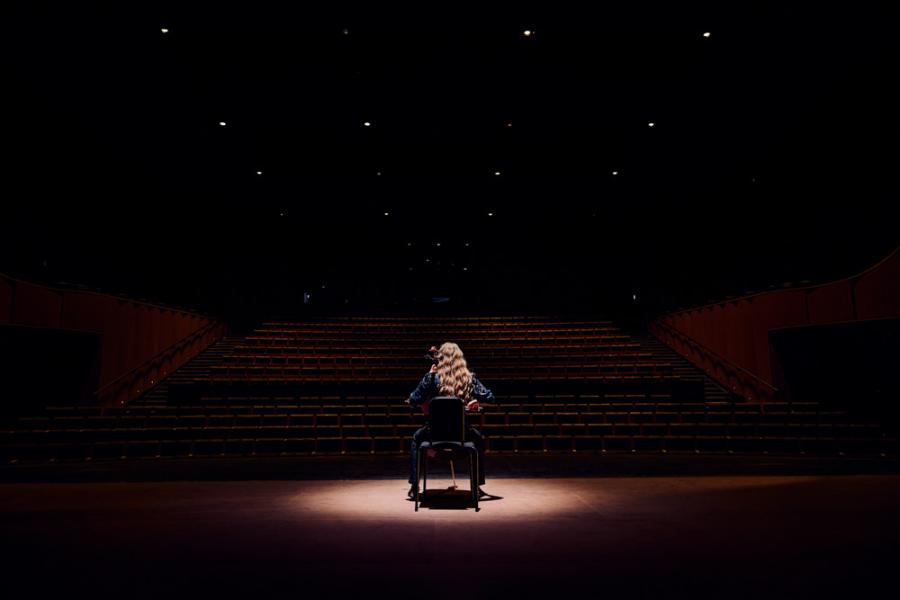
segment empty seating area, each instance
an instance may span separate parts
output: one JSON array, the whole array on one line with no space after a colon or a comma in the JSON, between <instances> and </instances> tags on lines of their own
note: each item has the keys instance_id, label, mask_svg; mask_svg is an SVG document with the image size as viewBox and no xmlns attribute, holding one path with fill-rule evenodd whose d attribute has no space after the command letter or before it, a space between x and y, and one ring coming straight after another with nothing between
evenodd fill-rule
<instances>
[{"instance_id":1,"label":"empty seating area","mask_svg":"<svg viewBox=\"0 0 900 600\"><path fill-rule=\"evenodd\" d=\"M608 322L539 320L531 319L465 319L433 321L422 319L377 320L310 323L267 323L237 344L232 354L210 368L208 377L172 389L175 402L188 402L203 396L275 396L303 398L337 396L343 398L364 395L404 398L428 368L421 355L431 346L452 339L464 349L472 369L501 395L555 393L604 395L608 393L671 393L685 400L700 391L677 379L671 365L657 359Z\"/></svg>"},{"instance_id":2,"label":"empty seating area","mask_svg":"<svg viewBox=\"0 0 900 600\"><path fill-rule=\"evenodd\" d=\"M162 403L139 400L121 408L50 406L42 414L5 419L1 458L8 462L90 460L206 456L274 456L334 454L401 454L408 451L410 436L424 421L420 411L403 403L429 366L423 355L430 346L449 340L461 345L473 370L497 395L498 403L469 418L485 433L488 453L743 453L857 455L878 456L896 453L896 440L884 436L878 424L855 421L842 411L825 410L816 403L751 403L707 398L702 377L683 377L684 369L605 322L502 318L498 319L338 319L309 323L266 323L247 337L228 341L228 352L187 379L175 377L162 385L167 392Z\"/></svg>"}]
</instances>

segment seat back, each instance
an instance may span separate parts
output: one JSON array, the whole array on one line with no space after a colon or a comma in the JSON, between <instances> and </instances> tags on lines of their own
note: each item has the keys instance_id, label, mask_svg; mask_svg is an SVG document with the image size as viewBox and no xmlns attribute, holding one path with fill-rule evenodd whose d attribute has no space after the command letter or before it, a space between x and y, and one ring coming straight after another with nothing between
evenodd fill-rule
<instances>
[{"instance_id":1,"label":"seat back","mask_svg":"<svg viewBox=\"0 0 900 600\"><path fill-rule=\"evenodd\" d=\"M433 445L460 445L465 441L466 435L465 410L464 403L460 398L452 396L439 396L432 399L429 406L429 433Z\"/></svg>"}]
</instances>

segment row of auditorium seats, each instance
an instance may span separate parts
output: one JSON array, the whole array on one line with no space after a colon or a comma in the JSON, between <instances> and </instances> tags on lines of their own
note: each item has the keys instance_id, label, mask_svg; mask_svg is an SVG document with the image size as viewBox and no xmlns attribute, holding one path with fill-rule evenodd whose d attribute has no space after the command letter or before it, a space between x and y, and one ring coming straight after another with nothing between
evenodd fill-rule
<instances>
[{"instance_id":1,"label":"row of auditorium seats","mask_svg":"<svg viewBox=\"0 0 900 600\"><path fill-rule=\"evenodd\" d=\"M34 431L152 428L189 428L219 426L240 427L293 427L297 426L320 427L398 427L419 425L424 421L419 414L399 409L393 412L288 412L284 411L259 414L251 414L231 411L205 412L197 409L179 414L72 415L51 417L43 416L20 417L12 431L21 430ZM715 426L756 427L781 426L805 426L872 425L845 420L847 415L839 411L780 413L659 411L655 412L631 411L616 412L559 410L550 412L498 412L469 416L469 423L482 428L517 426L529 426L566 427L574 430L585 426L618 425L639 425L682 426L691 424Z\"/></svg>"},{"instance_id":2,"label":"row of auditorium seats","mask_svg":"<svg viewBox=\"0 0 900 600\"><path fill-rule=\"evenodd\" d=\"M177 420L183 425L150 422L149 426L137 427L137 420L130 425L121 421L118 427L106 427L95 425L89 428L71 427L26 429L21 427L7 433L7 443L65 442L146 439L189 439L214 437L265 438L374 437L399 437L409 439L420 423L343 424L314 424L320 419L296 418L290 426L279 422L268 425L247 424L231 425L236 419L213 419L198 415ZM843 438L870 437L877 425L862 423L677 423L597 423L530 424L526 423L485 425L479 428L487 437L502 436L635 436L684 437L688 436L789 437L830 437Z\"/></svg>"},{"instance_id":3,"label":"row of auditorium seats","mask_svg":"<svg viewBox=\"0 0 900 600\"><path fill-rule=\"evenodd\" d=\"M515 324L521 326L531 324L590 325L613 325L612 321L595 318L577 317L508 315L500 316L405 316L401 315L379 316L370 315L366 316L342 315L344 316L330 316L310 317L301 321L282 320L261 322L259 327L306 327L311 325L322 326L349 326L353 325L370 326L422 325L433 326L437 323L453 326L481 326Z\"/></svg>"},{"instance_id":4,"label":"row of auditorium seats","mask_svg":"<svg viewBox=\"0 0 900 600\"><path fill-rule=\"evenodd\" d=\"M334 395L284 396L262 395L258 396L236 395L202 395L196 404L171 404L146 406L137 402L124 406L79 406L51 405L44 410L47 416L59 416L181 413L187 410L199 410L205 412L231 410L243 413L264 414L274 412L343 412L410 411L410 406L399 403L395 395L368 394L343 396ZM506 395L496 409L518 412L545 412L570 407L574 410L651 411L658 410L705 410L711 412L732 412L737 409L755 413L803 411L815 411L819 405L811 402L774 402L763 405L754 404L714 403L693 400L673 401L670 393L643 393L631 394L610 393L603 395L586 395L578 396L563 394Z\"/></svg>"},{"instance_id":5,"label":"row of auditorium seats","mask_svg":"<svg viewBox=\"0 0 900 600\"><path fill-rule=\"evenodd\" d=\"M368 396L352 396L345 399L334 396L303 398L288 396L277 398L257 396L202 396L199 404L153 406L131 405L123 407L81 406L49 406L40 417L11 417L19 422L29 419L55 420L73 417L94 418L121 418L135 416L157 416L191 414L219 415L324 414L384 414L419 415L419 411L390 397ZM817 402L774 402L763 405L744 403L714 403L695 401L674 401L669 394L617 394L604 397L578 398L571 396L512 396L499 405L486 408L480 415L468 415L473 417L509 414L574 413L586 412L620 414L703 414L711 416L748 415L760 418L785 418L798 415L847 416L843 411L823 410Z\"/></svg>"},{"instance_id":6,"label":"row of auditorium seats","mask_svg":"<svg viewBox=\"0 0 900 600\"><path fill-rule=\"evenodd\" d=\"M351 319L314 319L303 322L264 322L259 325L258 329L284 329L371 328L382 329L395 327L410 328L423 328L449 330L456 328L514 328L518 329L535 328L588 328L616 327L612 322L599 320L538 319L532 320L502 319L490 321L467 321L444 318L424 318L420 320L398 319L388 319L381 321L374 319L355 320Z\"/></svg>"},{"instance_id":7,"label":"row of auditorium seats","mask_svg":"<svg viewBox=\"0 0 900 600\"><path fill-rule=\"evenodd\" d=\"M407 356L368 354L303 353L291 354L272 354L241 350L223 358L222 364L227 365L237 364L242 365L314 365L331 366L354 365L402 366L412 364L421 367L423 355ZM621 353L600 353L594 354L582 353L563 355L537 355L484 357L485 360L491 360L491 366L503 367L576 364L592 364L614 362L625 364L648 362L654 358L652 354L645 352L623 352ZM468 357L470 362L475 362L482 357L476 355Z\"/></svg>"},{"instance_id":8,"label":"row of auditorium seats","mask_svg":"<svg viewBox=\"0 0 900 600\"><path fill-rule=\"evenodd\" d=\"M560 328L545 327L547 328L511 328L504 331L494 331L483 329L459 329L452 331L441 329L417 329L405 328L391 331L383 330L351 331L313 328L303 329L255 329L254 337L299 337L305 339L315 339L321 337L329 337L369 339L392 339L400 341L410 341L425 339L452 334L454 339L477 340L508 340L531 339L541 340L558 339L562 340L574 337L587 338L628 337L617 329L608 327Z\"/></svg>"},{"instance_id":9,"label":"row of auditorium seats","mask_svg":"<svg viewBox=\"0 0 900 600\"><path fill-rule=\"evenodd\" d=\"M574 333L572 334L559 334L551 336L535 334L529 335L498 335L482 334L475 336L455 335L453 342L475 348L492 347L500 347L506 344L530 344L538 347L554 345L562 343L577 344L598 344L629 341L629 336L621 334L604 334ZM351 339L356 344L377 346L404 345L416 347L442 343L439 334L410 336L386 336L376 335L338 336L328 333L319 334L271 335L259 335L247 336L247 340L253 342L296 342L313 343L324 345L331 343L342 343Z\"/></svg>"},{"instance_id":10,"label":"row of auditorium seats","mask_svg":"<svg viewBox=\"0 0 900 600\"><path fill-rule=\"evenodd\" d=\"M617 326L607 321L555 321L549 320L524 322L520 321L473 322L467 323L443 319L437 320L432 319L418 322L404 321L379 322L325 321L312 321L304 323L263 323L256 330L274 330L301 331L305 330L324 331L330 330L355 332L376 330L389 332L393 330L402 331L490 331L494 332L535 330L539 331L552 330L578 330L582 329L601 330L618 330Z\"/></svg>"},{"instance_id":11,"label":"row of auditorium seats","mask_svg":"<svg viewBox=\"0 0 900 600\"><path fill-rule=\"evenodd\" d=\"M109 459L215 456L270 456L336 454L400 454L408 451L409 438L393 436L383 437L333 437L299 438L286 437L214 438L196 438L174 439L168 436L155 439L113 440L79 443L28 443L0 446L0 452L6 462L21 463L36 461L77 461ZM816 437L732 436L712 435L708 436L608 435L535 435L508 436L499 435L486 438L487 453L605 453L609 452L674 453L708 453L799 454L874 456L897 455L897 440L869 437Z\"/></svg>"},{"instance_id":12,"label":"row of auditorium seats","mask_svg":"<svg viewBox=\"0 0 900 600\"><path fill-rule=\"evenodd\" d=\"M298 344L296 340L243 338L235 347L236 353L259 352L276 352L296 354L335 354L356 355L365 354L410 356L423 354L426 345L393 344L373 345L360 344L357 340L324 344L314 340L304 344ZM539 353L543 355L560 355L588 353L598 354L623 351L640 351L641 347L638 342L579 343L571 343L548 345L522 344L502 346L473 346L468 344L465 348L466 356L488 358L512 357Z\"/></svg>"},{"instance_id":13,"label":"row of auditorium seats","mask_svg":"<svg viewBox=\"0 0 900 600\"><path fill-rule=\"evenodd\" d=\"M3 454L10 461L49 460L77 460L150 456L265 455L404 452L413 430L421 424L423 416L406 405L373 400L367 404L345 404L331 397L324 402L289 405L220 405L216 401L206 405L147 409L135 408L108 409L77 407L56 407L37 417L20 417L4 437ZM850 422L841 411L823 411L814 403L759 406L712 405L702 402L678 402L641 396L607 401L544 397L538 402L520 400L496 410L470 416L472 423L483 429L490 453L517 452L814 452L879 455L896 450L895 440L883 438L875 424Z\"/></svg>"},{"instance_id":14,"label":"row of auditorium seats","mask_svg":"<svg viewBox=\"0 0 900 600\"><path fill-rule=\"evenodd\" d=\"M318 378L291 379L285 376L261 377L255 380L248 375L234 376L208 376L184 382L169 384L169 403L194 404L200 397L243 398L284 398L289 397L309 399L325 396L335 396L345 403L350 397L368 396L404 399L411 393L419 379L382 379L374 376L368 379ZM701 400L703 393L702 382L682 380L670 375L620 375L616 376L541 378L504 379L492 378L488 381L493 392L502 399L518 394L524 394L530 397L550 393L562 393L580 396L604 396L612 394L667 394L676 401Z\"/></svg>"},{"instance_id":15,"label":"row of auditorium seats","mask_svg":"<svg viewBox=\"0 0 900 600\"><path fill-rule=\"evenodd\" d=\"M406 379L414 381L422 376L425 370L421 364L407 365L328 364L292 365L269 360L269 364L229 364L215 365L210 368L211 375L259 377L269 375L280 375L292 377L330 377ZM552 378L568 376L581 377L599 375L659 375L672 373L672 365L667 363L587 363L574 362L554 364L514 364L490 363L478 372L483 378L488 376L500 379L529 379L545 377Z\"/></svg>"}]
</instances>

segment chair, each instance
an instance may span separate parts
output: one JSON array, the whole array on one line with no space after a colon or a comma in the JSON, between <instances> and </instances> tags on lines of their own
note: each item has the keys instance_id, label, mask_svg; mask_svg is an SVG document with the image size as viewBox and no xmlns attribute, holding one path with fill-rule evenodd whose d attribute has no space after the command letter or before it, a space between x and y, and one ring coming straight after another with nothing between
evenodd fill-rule
<instances>
[{"instance_id":1,"label":"chair","mask_svg":"<svg viewBox=\"0 0 900 600\"><path fill-rule=\"evenodd\" d=\"M478 454L474 443L465 441L467 431L463 399L451 396L438 396L431 400L428 407L428 425L429 439L421 443L417 450L417 460L418 480L422 482L422 495L427 490L428 459L428 451L433 450L442 456L452 460L463 454L468 457L471 495L476 511L478 510ZM419 511L420 493L417 486L415 496L415 511Z\"/></svg>"}]
</instances>

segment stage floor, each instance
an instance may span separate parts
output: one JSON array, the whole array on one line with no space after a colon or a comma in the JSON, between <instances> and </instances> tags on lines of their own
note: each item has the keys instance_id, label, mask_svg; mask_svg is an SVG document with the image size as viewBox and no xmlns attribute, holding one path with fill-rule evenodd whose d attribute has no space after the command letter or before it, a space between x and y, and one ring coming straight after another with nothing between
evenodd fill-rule
<instances>
[{"instance_id":1,"label":"stage floor","mask_svg":"<svg viewBox=\"0 0 900 600\"><path fill-rule=\"evenodd\" d=\"M739 476L508 478L490 479L484 489L497 497L482 502L479 513L451 499L415 512L401 480L293 481L207 481L100 483L9 483L0 485L0 540L3 556L4 588L27 592L30 598L60 593L122 598L196 597L365 597L486 598L555 597L576 593L600 596L787 598L849 597L895 587L900 531L900 475L854 475L850 476ZM443 474L428 484L444 491L450 482Z\"/></svg>"}]
</instances>

